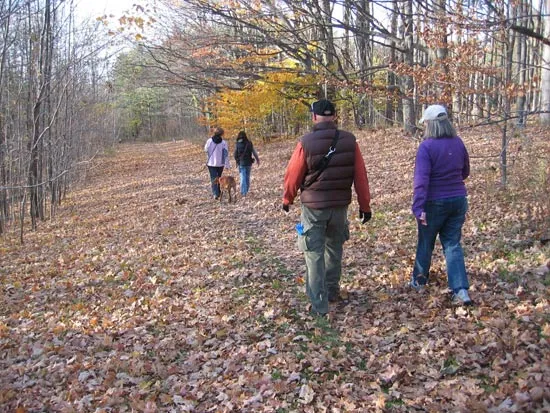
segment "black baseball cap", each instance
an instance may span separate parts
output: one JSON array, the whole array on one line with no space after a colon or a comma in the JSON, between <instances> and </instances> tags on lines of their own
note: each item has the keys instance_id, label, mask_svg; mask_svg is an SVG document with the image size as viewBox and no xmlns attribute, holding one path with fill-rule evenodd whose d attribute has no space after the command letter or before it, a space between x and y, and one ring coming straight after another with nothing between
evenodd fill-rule
<instances>
[{"instance_id":1,"label":"black baseball cap","mask_svg":"<svg viewBox=\"0 0 550 413\"><path fill-rule=\"evenodd\" d=\"M336 109L335 111L335 107L333 103L326 99L321 99L311 104L311 106L310 111L317 115L322 116L331 116L335 115Z\"/></svg>"}]
</instances>

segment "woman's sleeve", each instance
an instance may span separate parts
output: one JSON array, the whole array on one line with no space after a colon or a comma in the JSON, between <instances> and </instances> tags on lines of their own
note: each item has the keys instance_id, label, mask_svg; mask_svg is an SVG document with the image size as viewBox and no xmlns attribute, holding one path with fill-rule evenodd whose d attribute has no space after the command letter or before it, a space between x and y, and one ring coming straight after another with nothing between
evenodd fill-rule
<instances>
[{"instance_id":1,"label":"woman's sleeve","mask_svg":"<svg viewBox=\"0 0 550 413\"><path fill-rule=\"evenodd\" d=\"M412 213L418 218L420 218L421 213L424 212L424 208L427 198L428 191L431 172L431 160L426 146L421 144L417 152L415 164L414 175L413 196Z\"/></svg>"},{"instance_id":2,"label":"woman's sleeve","mask_svg":"<svg viewBox=\"0 0 550 413\"><path fill-rule=\"evenodd\" d=\"M224 141L223 147L223 151L224 163L226 168L230 168L229 153L229 148L227 142L228 141Z\"/></svg>"},{"instance_id":3,"label":"woman's sleeve","mask_svg":"<svg viewBox=\"0 0 550 413\"><path fill-rule=\"evenodd\" d=\"M255 149L256 148L252 147L252 153L254 157L258 163L259 164L260 162L258 154Z\"/></svg>"}]
</instances>

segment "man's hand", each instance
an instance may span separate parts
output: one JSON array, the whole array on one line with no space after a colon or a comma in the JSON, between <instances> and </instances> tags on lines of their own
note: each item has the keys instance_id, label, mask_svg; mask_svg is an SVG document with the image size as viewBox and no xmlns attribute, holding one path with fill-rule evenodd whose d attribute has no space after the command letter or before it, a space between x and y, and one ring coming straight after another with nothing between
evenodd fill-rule
<instances>
[{"instance_id":1,"label":"man's hand","mask_svg":"<svg viewBox=\"0 0 550 413\"><path fill-rule=\"evenodd\" d=\"M289 205L287 204L283 204L282 207L283 210L288 213L289 211Z\"/></svg>"},{"instance_id":2,"label":"man's hand","mask_svg":"<svg viewBox=\"0 0 550 413\"><path fill-rule=\"evenodd\" d=\"M359 214L360 220L361 218L361 223L364 224L368 222L371 218L373 213L369 212L360 211Z\"/></svg>"}]
</instances>

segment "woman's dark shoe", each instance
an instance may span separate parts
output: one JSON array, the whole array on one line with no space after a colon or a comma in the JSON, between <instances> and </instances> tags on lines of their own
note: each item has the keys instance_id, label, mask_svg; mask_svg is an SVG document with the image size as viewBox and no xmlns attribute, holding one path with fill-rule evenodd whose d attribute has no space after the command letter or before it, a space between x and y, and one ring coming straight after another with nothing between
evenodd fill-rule
<instances>
[{"instance_id":1,"label":"woman's dark shoe","mask_svg":"<svg viewBox=\"0 0 550 413\"><path fill-rule=\"evenodd\" d=\"M453 295L452 300L452 304L456 306L469 306L473 305L473 303L468 294L468 291L465 289L460 289L459 291L454 294Z\"/></svg>"},{"instance_id":2,"label":"woman's dark shoe","mask_svg":"<svg viewBox=\"0 0 550 413\"><path fill-rule=\"evenodd\" d=\"M426 277L421 274L414 277L413 276L409 284L410 286L419 292L422 292L425 288L428 281Z\"/></svg>"},{"instance_id":3,"label":"woman's dark shoe","mask_svg":"<svg viewBox=\"0 0 550 413\"><path fill-rule=\"evenodd\" d=\"M338 291L340 292L333 293L329 293L328 296L328 301L331 303L342 303L347 304L349 301L349 295L347 292L343 291Z\"/></svg>"}]
</instances>

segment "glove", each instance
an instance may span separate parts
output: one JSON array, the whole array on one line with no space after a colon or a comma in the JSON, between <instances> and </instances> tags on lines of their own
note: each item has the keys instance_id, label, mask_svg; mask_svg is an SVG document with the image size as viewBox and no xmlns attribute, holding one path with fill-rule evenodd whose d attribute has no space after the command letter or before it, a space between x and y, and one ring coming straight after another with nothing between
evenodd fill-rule
<instances>
[{"instance_id":1,"label":"glove","mask_svg":"<svg viewBox=\"0 0 550 413\"><path fill-rule=\"evenodd\" d=\"M285 204L284 205L283 203L282 208L285 212L289 212L289 205Z\"/></svg>"},{"instance_id":2,"label":"glove","mask_svg":"<svg viewBox=\"0 0 550 413\"><path fill-rule=\"evenodd\" d=\"M373 213L369 212L360 211L359 214L360 220L361 218L361 223L364 224L368 222L371 218Z\"/></svg>"}]
</instances>

